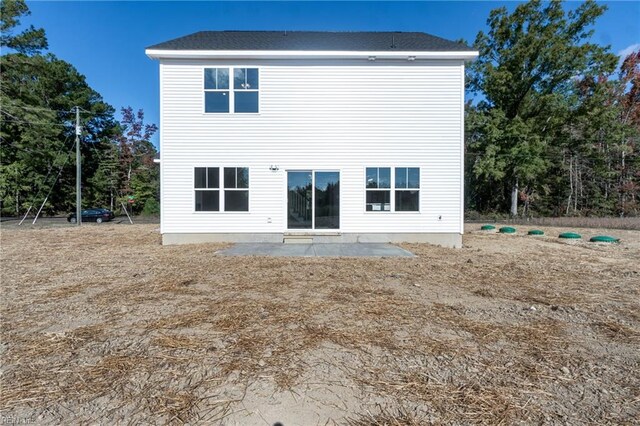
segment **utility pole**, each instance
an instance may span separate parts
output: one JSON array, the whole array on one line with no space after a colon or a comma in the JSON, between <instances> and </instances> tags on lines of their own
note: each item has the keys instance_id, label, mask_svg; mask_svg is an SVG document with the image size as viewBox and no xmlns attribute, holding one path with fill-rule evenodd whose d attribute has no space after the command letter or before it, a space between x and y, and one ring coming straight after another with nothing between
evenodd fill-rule
<instances>
[{"instance_id":1,"label":"utility pole","mask_svg":"<svg viewBox=\"0 0 640 426\"><path fill-rule=\"evenodd\" d=\"M81 209L81 162L80 139L81 132L80 123L80 115L79 108L80 107L76 106L76 137L75 141L76 149L76 222L78 226L82 224Z\"/></svg>"}]
</instances>

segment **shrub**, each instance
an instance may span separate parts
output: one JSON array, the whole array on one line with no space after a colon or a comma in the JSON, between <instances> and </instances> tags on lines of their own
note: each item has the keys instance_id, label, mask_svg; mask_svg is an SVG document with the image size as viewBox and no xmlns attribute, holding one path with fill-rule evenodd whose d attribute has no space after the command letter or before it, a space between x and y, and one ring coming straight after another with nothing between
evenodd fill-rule
<instances>
[{"instance_id":1,"label":"shrub","mask_svg":"<svg viewBox=\"0 0 640 426\"><path fill-rule=\"evenodd\" d=\"M159 215L160 213L160 205L158 201L154 198L149 198L145 203L142 211L142 215L149 216Z\"/></svg>"}]
</instances>

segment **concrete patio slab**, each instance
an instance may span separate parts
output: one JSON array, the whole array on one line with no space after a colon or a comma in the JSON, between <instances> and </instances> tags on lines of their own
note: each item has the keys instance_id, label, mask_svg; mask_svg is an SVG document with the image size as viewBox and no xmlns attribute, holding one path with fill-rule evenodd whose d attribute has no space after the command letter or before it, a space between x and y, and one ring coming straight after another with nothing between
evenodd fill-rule
<instances>
[{"instance_id":1,"label":"concrete patio slab","mask_svg":"<svg viewBox=\"0 0 640 426\"><path fill-rule=\"evenodd\" d=\"M216 252L216 254L227 256L264 256L287 257L401 257L415 257L413 253L391 244L381 243L329 243L305 244L261 243L238 243L229 248Z\"/></svg>"}]
</instances>

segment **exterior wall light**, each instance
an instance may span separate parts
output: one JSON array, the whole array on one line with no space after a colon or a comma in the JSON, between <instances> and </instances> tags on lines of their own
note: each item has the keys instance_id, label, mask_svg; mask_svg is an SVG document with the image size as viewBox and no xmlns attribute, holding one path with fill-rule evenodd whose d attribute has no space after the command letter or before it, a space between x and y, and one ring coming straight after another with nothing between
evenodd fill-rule
<instances>
[{"instance_id":1,"label":"exterior wall light","mask_svg":"<svg viewBox=\"0 0 640 426\"><path fill-rule=\"evenodd\" d=\"M415 61L416 57L414 56L410 56L406 59L409 61Z\"/></svg>"},{"instance_id":2,"label":"exterior wall light","mask_svg":"<svg viewBox=\"0 0 640 426\"><path fill-rule=\"evenodd\" d=\"M277 165L270 165L269 168L270 171L277 171L279 170L279 166Z\"/></svg>"},{"instance_id":3,"label":"exterior wall light","mask_svg":"<svg viewBox=\"0 0 640 426\"><path fill-rule=\"evenodd\" d=\"M368 59L368 61L374 61L376 60L376 56L369 56Z\"/></svg>"}]
</instances>

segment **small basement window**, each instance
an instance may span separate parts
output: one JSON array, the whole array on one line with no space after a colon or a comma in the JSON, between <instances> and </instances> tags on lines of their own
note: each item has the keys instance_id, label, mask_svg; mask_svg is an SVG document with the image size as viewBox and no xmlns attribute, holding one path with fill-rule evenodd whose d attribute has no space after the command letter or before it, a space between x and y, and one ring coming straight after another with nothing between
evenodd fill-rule
<instances>
[{"instance_id":1,"label":"small basement window","mask_svg":"<svg viewBox=\"0 0 640 426\"><path fill-rule=\"evenodd\" d=\"M391 168L366 168L366 211L381 212L387 212L391 210L391 203L390 199L391 195Z\"/></svg>"},{"instance_id":2,"label":"small basement window","mask_svg":"<svg viewBox=\"0 0 640 426\"><path fill-rule=\"evenodd\" d=\"M195 211L220 211L220 193L219 176L220 172L218 167L196 167L194 171L195 207Z\"/></svg>"}]
</instances>

